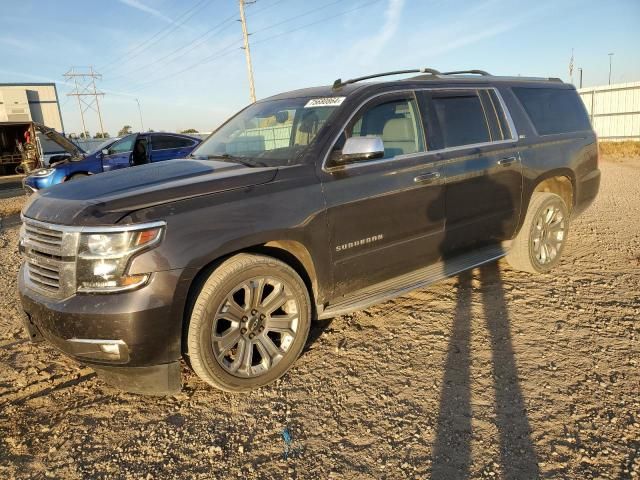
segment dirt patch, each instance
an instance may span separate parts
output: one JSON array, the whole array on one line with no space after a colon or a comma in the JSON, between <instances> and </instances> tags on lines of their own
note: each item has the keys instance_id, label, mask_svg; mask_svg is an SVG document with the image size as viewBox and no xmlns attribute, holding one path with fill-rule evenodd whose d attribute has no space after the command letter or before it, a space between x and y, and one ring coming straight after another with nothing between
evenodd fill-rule
<instances>
[{"instance_id":1,"label":"dirt patch","mask_svg":"<svg viewBox=\"0 0 640 480\"><path fill-rule=\"evenodd\" d=\"M640 157L640 141L621 141L617 142L613 141L601 141L599 144L600 155L608 159L618 161L635 157Z\"/></svg>"},{"instance_id":2,"label":"dirt patch","mask_svg":"<svg viewBox=\"0 0 640 480\"><path fill-rule=\"evenodd\" d=\"M357 479L398 478L638 478L640 474L640 265L640 171L631 164L604 162L601 193L594 205L573 223L564 261L552 275L535 276L511 271L504 262L495 263L379 306L317 324L311 332L314 340L289 374L275 384L247 395L228 395L208 388L191 373L184 373L185 390L175 397L154 398L122 393L103 384L88 368L79 366L45 345L27 344L21 328L15 280L19 263L16 227L0 230L0 478L350 478Z\"/></svg>"},{"instance_id":3,"label":"dirt patch","mask_svg":"<svg viewBox=\"0 0 640 480\"><path fill-rule=\"evenodd\" d=\"M0 199L0 218L1 218L17 214L19 214L22 209L26 203L27 199L26 195L22 195L18 196L4 199Z\"/></svg>"}]
</instances>

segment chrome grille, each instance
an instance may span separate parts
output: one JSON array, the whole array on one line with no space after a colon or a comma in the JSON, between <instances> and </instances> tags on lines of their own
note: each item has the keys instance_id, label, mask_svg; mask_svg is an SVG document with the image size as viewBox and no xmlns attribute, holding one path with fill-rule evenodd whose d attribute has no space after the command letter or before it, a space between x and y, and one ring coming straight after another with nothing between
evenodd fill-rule
<instances>
[{"instance_id":1,"label":"chrome grille","mask_svg":"<svg viewBox=\"0 0 640 480\"><path fill-rule=\"evenodd\" d=\"M65 298L73 294L75 289L75 257L77 246L78 233L69 231L63 227L36 221L24 217L20 245L25 261L25 281L29 287L46 296L57 298Z\"/></svg>"}]
</instances>

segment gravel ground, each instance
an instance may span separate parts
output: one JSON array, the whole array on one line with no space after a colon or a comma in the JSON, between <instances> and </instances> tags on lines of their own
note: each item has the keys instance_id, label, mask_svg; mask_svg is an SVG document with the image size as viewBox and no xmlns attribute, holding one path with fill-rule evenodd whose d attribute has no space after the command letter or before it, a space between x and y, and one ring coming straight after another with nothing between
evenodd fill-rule
<instances>
[{"instance_id":1,"label":"gravel ground","mask_svg":"<svg viewBox=\"0 0 640 480\"><path fill-rule=\"evenodd\" d=\"M640 158L602 164L603 182L598 201L573 224L563 264L552 275L534 276L513 271L501 261L384 304L316 325L308 348L290 373L274 385L246 395L230 395L210 389L192 373L184 373L185 390L175 397L155 398L118 392L102 383L88 368L75 364L46 345L28 344L21 329L15 279L18 266L17 227L4 225L0 239L0 478L399 478L640 478L640 323ZM293 438L285 455L284 428Z\"/></svg>"},{"instance_id":2,"label":"gravel ground","mask_svg":"<svg viewBox=\"0 0 640 480\"><path fill-rule=\"evenodd\" d=\"M25 204L27 200L26 196L22 190L18 191L10 190L0 190L0 218L2 218L13 215L19 213ZM15 195L8 198L3 197L3 193Z\"/></svg>"}]
</instances>

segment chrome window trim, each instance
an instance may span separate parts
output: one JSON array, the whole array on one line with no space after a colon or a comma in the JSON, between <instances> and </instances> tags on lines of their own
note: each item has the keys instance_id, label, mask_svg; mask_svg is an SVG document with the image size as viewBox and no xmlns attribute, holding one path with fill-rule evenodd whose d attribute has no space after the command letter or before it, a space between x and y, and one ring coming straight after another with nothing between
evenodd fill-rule
<instances>
[{"instance_id":1,"label":"chrome window trim","mask_svg":"<svg viewBox=\"0 0 640 480\"><path fill-rule=\"evenodd\" d=\"M474 148L511 143L516 143L518 140L518 134L510 112L499 90L493 86L485 87L441 87L392 90L375 94L368 97L357 106L346 121L331 143L331 146L326 153L322 163L321 170L327 173L332 173L336 171L344 171L345 169L358 168L365 166L381 164L421 156L439 154ZM327 162L332 151L341 134L354 117L367 103L376 98L386 95L398 93L411 93L415 96L416 92L423 91L455 91L457 90L470 91L491 90L495 93L499 101L507 121L511 138L497 141L492 141L433 150L426 150L419 152L408 154L400 155L385 159L378 159L361 161L350 164L327 167ZM427 145L427 140L425 137L425 148Z\"/></svg>"},{"instance_id":2,"label":"chrome window trim","mask_svg":"<svg viewBox=\"0 0 640 480\"><path fill-rule=\"evenodd\" d=\"M26 217L21 214L21 221L31 223L42 228L60 231L67 233L114 233L132 231L150 228L161 227L166 227L166 221L158 221L134 224L105 226L72 226L62 225L45 222L40 221Z\"/></svg>"}]
</instances>

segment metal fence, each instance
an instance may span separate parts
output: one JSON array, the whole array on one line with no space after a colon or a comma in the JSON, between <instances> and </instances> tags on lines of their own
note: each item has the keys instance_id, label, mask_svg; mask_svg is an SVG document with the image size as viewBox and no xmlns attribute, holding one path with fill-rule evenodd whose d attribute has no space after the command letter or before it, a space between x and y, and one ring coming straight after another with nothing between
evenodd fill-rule
<instances>
[{"instance_id":1,"label":"metal fence","mask_svg":"<svg viewBox=\"0 0 640 480\"><path fill-rule=\"evenodd\" d=\"M611 141L618 141L629 140L640 141L640 82L629 83L583 88L578 91L587 109L593 126L600 140Z\"/></svg>"}]
</instances>

